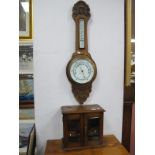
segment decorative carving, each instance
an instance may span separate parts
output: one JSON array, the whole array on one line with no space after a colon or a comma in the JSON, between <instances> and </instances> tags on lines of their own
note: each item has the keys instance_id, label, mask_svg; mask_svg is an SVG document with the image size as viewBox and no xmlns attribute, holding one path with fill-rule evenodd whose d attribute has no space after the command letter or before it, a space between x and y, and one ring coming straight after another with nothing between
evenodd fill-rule
<instances>
[{"instance_id":1,"label":"decorative carving","mask_svg":"<svg viewBox=\"0 0 155 155\"><path fill-rule=\"evenodd\" d=\"M88 17L89 20L90 14L90 9L88 5L83 1L82 2L81 0L77 2L74 6L72 12L73 10L73 14L72 15L74 19L79 15L83 15L87 17Z\"/></svg>"},{"instance_id":2,"label":"decorative carving","mask_svg":"<svg viewBox=\"0 0 155 155\"><path fill-rule=\"evenodd\" d=\"M88 97L90 92L91 92L91 88L92 86L90 82L89 84L85 85L80 85L82 86L74 84L72 86L72 91L77 101L81 104L82 104L86 101Z\"/></svg>"}]
</instances>

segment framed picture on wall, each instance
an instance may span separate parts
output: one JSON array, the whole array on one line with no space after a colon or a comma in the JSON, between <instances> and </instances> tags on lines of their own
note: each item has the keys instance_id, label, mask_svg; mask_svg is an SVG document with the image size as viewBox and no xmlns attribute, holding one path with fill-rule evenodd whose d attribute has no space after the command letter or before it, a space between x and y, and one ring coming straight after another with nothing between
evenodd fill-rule
<instances>
[{"instance_id":1,"label":"framed picture on wall","mask_svg":"<svg viewBox=\"0 0 155 155\"><path fill-rule=\"evenodd\" d=\"M28 74L33 73L33 45L20 45L19 48L19 72L22 73L26 74L26 73Z\"/></svg>"},{"instance_id":2,"label":"framed picture on wall","mask_svg":"<svg viewBox=\"0 0 155 155\"><path fill-rule=\"evenodd\" d=\"M125 3L125 86L130 86L135 83L135 12L134 14L135 10L135 0L126 0Z\"/></svg>"},{"instance_id":3,"label":"framed picture on wall","mask_svg":"<svg viewBox=\"0 0 155 155\"><path fill-rule=\"evenodd\" d=\"M29 147L31 138L31 134L35 134L33 132L35 127L34 124L34 120L20 120L19 123L19 154L27 154ZM33 138L35 138L34 136L36 135L33 135Z\"/></svg>"},{"instance_id":4,"label":"framed picture on wall","mask_svg":"<svg viewBox=\"0 0 155 155\"><path fill-rule=\"evenodd\" d=\"M27 108L29 109L25 108L20 108L19 111L19 119L22 120L30 119L34 119L34 108Z\"/></svg>"},{"instance_id":5,"label":"framed picture on wall","mask_svg":"<svg viewBox=\"0 0 155 155\"><path fill-rule=\"evenodd\" d=\"M19 0L19 39L32 39L32 0Z\"/></svg>"},{"instance_id":6,"label":"framed picture on wall","mask_svg":"<svg viewBox=\"0 0 155 155\"><path fill-rule=\"evenodd\" d=\"M20 74L19 77L19 107L22 108L33 108L34 106L34 90L33 86L34 88L33 83L33 74Z\"/></svg>"}]
</instances>

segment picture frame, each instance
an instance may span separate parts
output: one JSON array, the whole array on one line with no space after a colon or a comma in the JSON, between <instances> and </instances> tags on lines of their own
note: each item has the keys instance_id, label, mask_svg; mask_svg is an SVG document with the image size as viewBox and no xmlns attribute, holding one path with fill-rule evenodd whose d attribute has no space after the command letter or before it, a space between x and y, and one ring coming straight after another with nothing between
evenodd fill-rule
<instances>
[{"instance_id":1,"label":"picture frame","mask_svg":"<svg viewBox=\"0 0 155 155\"><path fill-rule=\"evenodd\" d=\"M19 73L26 74L32 74L33 72L33 45L31 44L21 44L23 45L19 45Z\"/></svg>"},{"instance_id":2,"label":"picture frame","mask_svg":"<svg viewBox=\"0 0 155 155\"><path fill-rule=\"evenodd\" d=\"M20 74L19 77L19 108L34 108L34 90L33 86L34 88L33 83L33 74Z\"/></svg>"},{"instance_id":3,"label":"picture frame","mask_svg":"<svg viewBox=\"0 0 155 155\"><path fill-rule=\"evenodd\" d=\"M19 154L26 154L31 151L32 152L33 147L32 147L35 142L35 120L31 119L33 120L20 120L19 123Z\"/></svg>"},{"instance_id":4,"label":"picture frame","mask_svg":"<svg viewBox=\"0 0 155 155\"><path fill-rule=\"evenodd\" d=\"M28 39L32 39L32 0L19 0L19 39L21 40Z\"/></svg>"},{"instance_id":5,"label":"picture frame","mask_svg":"<svg viewBox=\"0 0 155 155\"><path fill-rule=\"evenodd\" d=\"M27 151L27 155L32 155L36 154L35 150L36 144L36 135L35 124L29 136L28 145Z\"/></svg>"},{"instance_id":6,"label":"picture frame","mask_svg":"<svg viewBox=\"0 0 155 155\"><path fill-rule=\"evenodd\" d=\"M33 119L35 118L34 113L34 108L20 108L19 111L19 120Z\"/></svg>"},{"instance_id":7,"label":"picture frame","mask_svg":"<svg viewBox=\"0 0 155 155\"><path fill-rule=\"evenodd\" d=\"M135 11L134 7L135 1L133 0L125 0L125 82L124 80L125 86L131 86L131 84L135 83L134 78L135 80L135 15L134 11Z\"/></svg>"}]
</instances>

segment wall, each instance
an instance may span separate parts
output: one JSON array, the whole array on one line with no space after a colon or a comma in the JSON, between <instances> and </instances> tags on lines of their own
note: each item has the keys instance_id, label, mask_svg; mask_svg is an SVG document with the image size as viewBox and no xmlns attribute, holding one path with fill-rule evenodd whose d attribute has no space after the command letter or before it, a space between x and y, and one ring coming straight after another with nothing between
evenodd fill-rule
<instances>
[{"instance_id":1,"label":"wall","mask_svg":"<svg viewBox=\"0 0 155 155\"><path fill-rule=\"evenodd\" d=\"M60 107L64 105L76 105L78 104L74 98L71 91L71 86L67 79L65 72L66 65L75 49L75 26L72 17L72 10L73 4L78 0L61 1L63 0L35 0L34 3L34 74L35 108L35 113L37 133L37 139L38 153L39 155L43 154L44 149L47 139L51 139L62 138L62 117ZM124 0L87 0L91 10L91 17L88 26L88 35L89 51L96 62L98 71L97 77L93 84L92 92L85 104L99 104L106 110L104 122L104 134L115 134L119 140L121 140L122 124L123 93L123 78L124 44Z\"/></svg>"}]
</instances>

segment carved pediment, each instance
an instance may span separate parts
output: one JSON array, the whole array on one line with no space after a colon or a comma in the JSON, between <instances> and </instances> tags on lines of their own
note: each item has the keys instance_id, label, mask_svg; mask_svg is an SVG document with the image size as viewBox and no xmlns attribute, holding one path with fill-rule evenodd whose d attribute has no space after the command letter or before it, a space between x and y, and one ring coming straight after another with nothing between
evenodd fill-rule
<instances>
[{"instance_id":1,"label":"carved pediment","mask_svg":"<svg viewBox=\"0 0 155 155\"><path fill-rule=\"evenodd\" d=\"M81 0L77 2L74 6L72 12L73 10L73 14L72 15L74 19L78 16L76 15L83 15L89 18L90 16L90 9L88 5L83 1L81 1Z\"/></svg>"}]
</instances>

